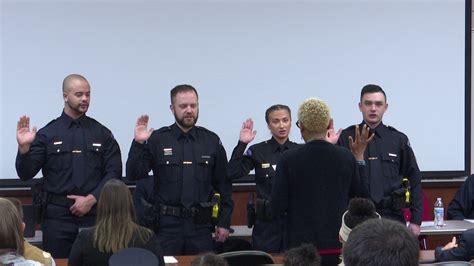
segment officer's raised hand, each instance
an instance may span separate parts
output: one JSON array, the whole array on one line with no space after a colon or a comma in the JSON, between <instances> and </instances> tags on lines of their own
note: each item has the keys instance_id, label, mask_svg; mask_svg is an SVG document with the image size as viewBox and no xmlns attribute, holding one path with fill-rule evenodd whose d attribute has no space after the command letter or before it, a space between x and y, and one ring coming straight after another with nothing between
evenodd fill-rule
<instances>
[{"instance_id":1,"label":"officer's raised hand","mask_svg":"<svg viewBox=\"0 0 474 266\"><path fill-rule=\"evenodd\" d=\"M257 131L255 130L253 130L253 120L250 118L248 118L245 122L244 120L242 127L240 131L240 135L239 140L244 143L249 143L255 138Z\"/></svg>"},{"instance_id":2,"label":"officer's raised hand","mask_svg":"<svg viewBox=\"0 0 474 266\"><path fill-rule=\"evenodd\" d=\"M35 125L30 132L30 118L24 115L20 117L18 122L17 123L17 141L19 146L19 150L20 154L24 154L28 152L29 150L30 145L34 140L36 136L37 129Z\"/></svg>"},{"instance_id":3,"label":"officer's raised hand","mask_svg":"<svg viewBox=\"0 0 474 266\"><path fill-rule=\"evenodd\" d=\"M149 139L154 129L153 128L147 129L147 127L149 119L148 115L145 114L140 116L137 120L134 132L134 140L137 142L142 144Z\"/></svg>"},{"instance_id":4,"label":"officer's raised hand","mask_svg":"<svg viewBox=\"0 0 474 266\"><path fill-rule=\"evenodd\" d=\"M359 126L360 125L355 125L355 141L350 135L349 138L349 145L353 154L356 159L360 161L364 160L364 153L367 146L370 141L374 138L375 134L373 133L369 135L370 128L369 128L365 123L360 131Z\"/></svg>"},{"instance_id":5,"label":"officer's raised hand","mask_svg":"<svg viewBox=\"0 0 474 266\"><path fill-rule=\"evenodd\" d=\"M336 132L334 128L334 124L333 119L330 119L330 121L326 135L326 136L325 140L330 143L335 144L336 144L342 132L342 128L338 128L340 129Z\"/></svg>"}]
</instances>

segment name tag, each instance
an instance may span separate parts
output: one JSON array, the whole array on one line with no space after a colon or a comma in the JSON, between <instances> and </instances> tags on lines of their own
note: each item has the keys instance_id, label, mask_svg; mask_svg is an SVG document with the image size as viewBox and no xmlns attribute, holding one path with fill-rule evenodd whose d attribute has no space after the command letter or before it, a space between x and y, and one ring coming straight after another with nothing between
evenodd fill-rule
<instances>
[{"instance_id":1,"label":"name tag","mask_svg":"<svg viewBox=\"0 0 474 266\"><path fill-rule=\"evenodd\" d=\"M271 167L270 166L270 164L268 163L263 163L265 164L261 164L261 168L264 169Z\"/></svg>"},{"instance_id":2,"label":"name tag","mask_svg":"<svg viewBox=\"0 0 474 266\"><path fill-rule=\"evenodd\" d=\"M186 165L192 165L192 162L190 161L183 161L183 164Z\"/></svg>"},{"instance_id":3,"label":"name tag","mask_svg":"<svg viewBox=\"0 0 474 266\"><path fill-rule=\"evenodd\" d=\"M398 157L397 154L389 153L388 154L389 156L394 157Z\"/></svg>"},{"instance_id":4,"label":"name tag","mask_svg":"<svg viewBox=\"0 0 474 266\"><path fill-rule=\"evenodd\" d=\"M93 143L92 146L96 147L100 147L103 146L99 143Z\"/></svg>"},{"instance_id":5,"label":"name tag","mask_svg":"<svg viewBox=\"0 0 474 266\"><path fill-rule=\"evenodd\" d=\"M72 150L72 153L80 153L83 151L79 150Z\"/></svg>"},{"instance_id":6,"label":"name tag","mask_svg":"<svg viewBox=\"0 0 474 266\"><path fill-rule=\"evenodd\" d=\"M53 142L53 145L60 145L64 142L60 141L55 141L57 142Z\"/></svg>"},{"instance_id":7,"label":"name tag","mask_svg":"<svg viewBox=\"0 0 474 266\"><path fill-rule=\"evenodd\" d=\"M164 156L170 156L174 153L173 152L172 148L164 148L163 151Z\"/></svg>"}]
</instances>

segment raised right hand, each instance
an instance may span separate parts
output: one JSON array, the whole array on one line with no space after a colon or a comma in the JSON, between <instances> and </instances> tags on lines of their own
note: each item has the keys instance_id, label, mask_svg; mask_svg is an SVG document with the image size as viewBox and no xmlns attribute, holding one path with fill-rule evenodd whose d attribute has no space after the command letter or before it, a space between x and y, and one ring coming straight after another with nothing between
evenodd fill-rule
<instances>
[{"instance_id":1,"label":"raised right hand","mask_svg":"<svg viewBox=\"0 0 474 266\"><path fill-rule=\"evenodd\" d=\"M30 145L34 140L36 136L37 128L35 127L34 126L30 132L30 118L24 115L24 116L20 117L18 122L17 123L17 141L19 146L19 150L21 154L28 152Z\"/></svg>"},{"instance_id":2,"label":"raised right hand","mask_svg":"<svg viewBox=\"0 0 474 266\"><path fill-rule=\"evenodd\" d=\"M239 140L244 143L250 143L255 137L257 132L255 131L257 130L253 130L253 120L250 118L248 118L243 124L241 129L240 132Z\"/></svg>"},{"instance_id":3,"label":"raised right hand","mask_svg":"<svg viewBox=\"0 0 474 266\"><path fill-rule=\"evenodd\" d=\"M137 142L142 144L149 139L154 129L153 128L147 129L148 122L149 118L148 115L145 114L140 116L137 120L134 132L134 140Z\"/></svg>"}]
</instances>

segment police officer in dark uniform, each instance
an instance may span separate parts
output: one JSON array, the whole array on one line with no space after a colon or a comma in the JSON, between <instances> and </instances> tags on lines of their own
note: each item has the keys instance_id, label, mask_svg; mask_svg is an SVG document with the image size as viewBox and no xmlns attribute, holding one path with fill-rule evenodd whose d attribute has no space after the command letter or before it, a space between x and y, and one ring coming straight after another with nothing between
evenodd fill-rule
<instances>
[{"instance_id":1,"label":"police officer in dark uniform","mask_svg":"<svg viewBox=\"0 0 474 266\"><path fill-rule=\"evenodd\" d=\"M407 204L407 198L409 198L409 205L411 212L411 220L408 228L416 235L419 235L422 218L422 205L421 174L414 153L409 143L407 136L393 128L382 123L382 117L388 107L385 93L380 86L369 84L362 88L359 108L363 115L364 122L357 126L351 126L341 132L338 142L339 145L349 148L354 137L356 128L361 128L365 125L369 126L373 138L368 145L365 151L364 156L356 159L363 164L365 164L365 173L368 177L370 196L375 203L377 208L377 212L384 217L405 222L402 208ZM403 182L404 177L408 178L408 182Z\"/></svg>"},{"instance_id":2,"label":"police officer in dark uniform","mask_svg":"<svg viewBox=\"0 0 474 266\"><path fill-rule=\"evenodd\" d=\"M23 180L31 179L42 169L44 180L43 190L47 192L45 200L42 226L43 234L43 248L57 258L67 258L79 228L94 226L96 203L103 185L112 178L121 178L122 168L120 149L110 130L105 127L95 120L85 115L88 109L90 100L90 85L84 77L74 74L66 77L63 82L63 88L64 110L60 117L52 121L36 133L36 126L30 132L30 119L26 116L20 117L17 127L17 139L19 146L16 162L17 175Z\"/></svg>"},{"instance_id":3,"label":"police officer in dark uniform","mask_svg":"<svg viewBox=\"0 0 474 266\"><path fill-rule=\"evenodd\" d=\"M448 206L447 216L449 220L455 220L474 219L474 175L470 175L465 181L456 193L454 197Z\"/></svg>"},{"instance_id":4,"label":"police officer in dark uniform","mask_svg":"<svg viewBox=\"0 0 474 266\"><path fill-rule=\"evenodd\" d=\"M215 240L222 242L229 236L230 221L233 204L231 197L232 187L231 179L227 178L227 160L225 151L217 135L202 127L195 126L198 116L198 95L196 89L189 85L180 85L171 90L171 110L175 117L175 124L154 131L147 128L149 118L146 114L138 118L135 129L135 137L130 149L126 167L127 177L132 179L145 178L152 169L155 178L154 185L154 195L155 211L158 217L157 233L165 255L180 255L195 254L213 250L212 231L212 215L216 216ZM214 213L213 204L217 201L221 201L218 214ZM217 192L220 196L212 196Z\"/></svg>"},{"instance_id":5,"label":"police officer in dark uniform","mask_svg":"<svg viewBox=\"0 0 474 266\"><path fill-rule=\"evenodd\" d=\"M249 212L247 216L249 220L255 220L254 228L252 234L252 245L254 249L264 251L270 253L277 253L281 252L286 248L283 217L272 217L270 213L270 200L272 179L275 174L277 163L283 153L287 150L298 147L298 144L290 141L288 137L291 127L291 112L289 106L277 104L272 106L266 110L265 119L272 135L271 139L251 146L244 154L246 147L256 137L256 131L253 131L253 123L252 119L248 119L243 123L238 144L234 149L229 164L229 176L232 178L239 178L248 174L250 170L255 169L255 177L257 197L254 209L246 210ZM248 224L251 226L252 222Z\"/></svg>"}]
</instances>

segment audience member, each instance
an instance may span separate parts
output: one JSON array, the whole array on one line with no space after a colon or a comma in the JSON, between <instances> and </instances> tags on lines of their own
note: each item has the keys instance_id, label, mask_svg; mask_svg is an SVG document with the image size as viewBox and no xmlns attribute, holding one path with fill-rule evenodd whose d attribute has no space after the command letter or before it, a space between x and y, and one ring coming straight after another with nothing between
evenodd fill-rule
<instances>
[{"instance_id":1,"label":"audience member","mask_svg":"<svg viewBox=\"0 0 474 266\"><path fill-rule=\"evenodd\" d=\"M283 255L284 266L299 266L303 265L306 266L317 266L321 265L321 259L317 251L316 247L312 244L302 244L304 245L287 250Z\"/></svg>"},{"instance_id":2,"label":"audience member","mask_svg":"<svg viewBox=\"0 0 474 266\"><path fill-rule=\"evenodd\" d=\"M418 241L415 235L411 233L407 227L396 221L385 219L370 219L355 227L352 231L348 239L344 246L343 253L344 264L347 266L377 266L381 265L388 266L397 266L401 265L408 266L415 266L419 264L419 248Z\"/></svg>"},{"instance_id":3,"label":"audience member","mask_svg":"<svg viewBox=\"0 0 474 266\"><path fill-rule=\"evenodd\" d=\"M452 241L447 244L443 247L437 247L435 250L435 259L438 261L469 261L474 259L474 227L473 229L469 229L464 232L463 233L460 238L459 244L456 243L456 237L453 237Z\"/></svg>"},{"instance_id":4,"label":"audience member","mask_svg":"<svg viewBox=\"0 0 474 266\"><path fill-rule=\"evenodd\" d=\"M228 265L227 261L223 258L213 253L206 253L199 256L191 262L191 266L228 266Z\"/></svg>"},{"instance_id":5,"label":"audience member","mask_svg":"<svg viewBox=\"0 0 474 266\"><path fill-rule=\"evenodd\" d=\"M55 265L55 263L50 253L46 252L31 244L27 241L25 239L24 244L24 255L23 255L25 259L29 259L40 262L41 263L48 266L51 265ZM12 202L16 208L20 216L21 220L23 220L23 211L21 201L15 198L5 198ZM22 222L22 227L24 231L25 226L25 222Z\"/></svg>"},{"instance_id":6,"label":"audience member","mask_svg":"<svg viewBox=\"0 0 474 266\"><path fill-rule=\"evenodd\" d=\"M23 257L25 248L24 244L23 229L21 218L19 213L13 203L9 200L4 198L0 198L0 265L17 266L21 266L25 265L32 266L37 266L44 265L39 262L31 260L28 260Z\"/></svg>"},{"instance_id":7,"label":"audience member","mask_svg":"<svg viewBox=\"0 0 474 266\"><path fill-rule=\"evenodd\" d=\"M69 259L69 265L106 265L111 255L121 249L132 247L147 249L157 256L161 265L164 265L162 250L156 237L150 229L140 226L136 222L136 216L132 201L132 196L127 186L121 180L113 179L107 182L104 186L99 199L97 207L97 219L94 227L82 229L73 245Z\"/></svg>"},{"instance_id":8,"label":"audience member","mask_svg":"<svg viewBox=\"0 0 474 266\"><path fill-rule=\"evenodd\" d=\"M348 210L343 214L341 223L341 227L339 232L339 236L341 243L347 242L348 237L352 229L357 225L369 219L374 218L380 218L380 215L376 211L374 203L370 200L365 198L352 198L349 202Z\"/></svg>"},{"instance_id":9,"label":"audience member","mask_svg":"<svg viewBox=\"0 0 474 266\"><path fill-rule=\"evenodd\" d=\"M467 178L463 184L456 193L452 201L449 203L447 215L449 220L457 220L470 219L474 219L474 175L472 175Z\"/></svg>"}]
</instances>

